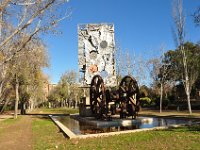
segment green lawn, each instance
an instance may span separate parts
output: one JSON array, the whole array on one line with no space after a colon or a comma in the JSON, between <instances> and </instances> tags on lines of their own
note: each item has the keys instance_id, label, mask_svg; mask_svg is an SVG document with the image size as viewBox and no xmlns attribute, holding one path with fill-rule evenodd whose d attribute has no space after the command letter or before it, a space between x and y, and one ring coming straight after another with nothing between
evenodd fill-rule
<instances>
[{"instance_id":1,"label":"green lawn","mask_svg":"<svg viewBox=\"0 0 200 150\"><path fill-rule=\"evenodd\" d=\"M63 133L59 131L58 127L46 116L42 115L26 116L26 117L32 119L32 131L33 150L41 150L48 149L52 150L57 149L62 150L74 150L78 149L83 150L104 150L102 149L109 150L131 150L129 149L140 150L177 150L182 149L180 150L187 149L196 150L200 149L200 126L187 127L183 127L174 129L162 130L150 131L134 133L124 134L112 136L104 137L93 138L83 139L74 139L70 140L64 137ZM37 109L32 113L45 114L50 114L61 113L65 114L78 113L78 109L58 108L56 109ZM4 129L11 125L16 123L19 125L20 120L25 120L21 118L25 117L25 116L19 116L19 118L15 120L16 119L7 119L0 122L0 135L7 137L6 132L4 132ZM10 139L15 138L14 136Z\"/></svg>"},{"instance_id":2,"label":"green lawn","mask_svg":"<svg viewBox=\"0 0 200 150\"><path fill-rule=\"evenodd\" d=\"M146 150L153 149L151 150L158 149L175 149L173 150L182 149L189 149L194 150L200 148L200 141L199 143L200 135L200 126L192 127L185 127L174 129L163 130L151 131L136 133L118 135L106 137L93 138L85 139L75 139L71 140L64 138L63 134L59 130L48 118L35 118L33 121L33 133L34 149L57 149L55 148L62 149L68 149L66 150L75 149L88 150L92 149L96 150L97 149L101 150L103 149L107 150L116 149L121 149L125 150L134 149L142 149Z\"/></svg>"},{"instance_id":3,"label":"green lawn","mask_svg":"<svg viewBox=\"0 0 200 150\"><path fill-rule=\"evenodd\" d=\"M193 113L191 114L188 113L188 111L181 111L167 110L163 110L162 114L161 112L160 114L159 110L142 110L144 111L140 111L139 114L140 115L150 115L163 116L167 116L182 117L180 116L185 117L191 118L194 117L199 117L200 119L200 110L193 110Z\"/></svg>"},{"instance_id":4,"label":"green lawn","mask_svg":"<svg viewBox=\"0 0 200 150\"><path fill-rule=\"evenodd\" d=\"M61 108L44 108L36 109L29 113L30 114L34 113L35 114L72 114L77 113L80 111L78 109L70 108L63 107Z\"/></svg>"},{"instance_id":5,"label":"green lawn","mask_svg":"<svg viewBox=\"0 0 200 150\"><path fill-rule=\"evenodd\" d=\"M13 124L20 120L20 119L23 117L18 115L17 119L10 118L6 119L1 122L1 126L6 126L10 124Z\"/></svg>"}]
</instances>

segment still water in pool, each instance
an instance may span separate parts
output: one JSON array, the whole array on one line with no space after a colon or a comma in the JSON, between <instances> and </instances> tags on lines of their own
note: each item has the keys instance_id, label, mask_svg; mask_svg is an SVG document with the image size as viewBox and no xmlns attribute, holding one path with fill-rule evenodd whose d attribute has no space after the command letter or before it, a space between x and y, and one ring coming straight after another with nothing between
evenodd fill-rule
<instances>
[{"instance_id":1,"label":"still water in pool","mask_svg":"<svg viewBox=\"0 0 200 150\"><path fill-rule=\"evenodd\" d=\"M178 125L183 124L191 124L193 120L183 119L178 119L158 118L140 117L137 119L142 120L149 120L147 121L137 121L131 125L127 126L109 126L99 127L92 125L91 125L86 122L82 122L74 119L69 116L60 116L55 118L58 120L62 123L69 129L73 132L78 135L92 134L99 133L114 132L119 131L132 130L137 129L150 128L162 126Z\"/></svg>"}]
</instances>

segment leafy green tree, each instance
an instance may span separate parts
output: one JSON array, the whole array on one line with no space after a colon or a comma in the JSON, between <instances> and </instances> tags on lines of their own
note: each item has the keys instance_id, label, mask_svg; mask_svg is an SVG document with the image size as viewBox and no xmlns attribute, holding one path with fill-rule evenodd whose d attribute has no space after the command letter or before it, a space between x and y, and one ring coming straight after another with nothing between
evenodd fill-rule
<instances>
[{"instance_id":1,"label":"leafy green tree","mask_svg":"<svg viewBox=\"0 0 200 150\"><path fill-rule=\"evenodd\" d=\"M186 42L184 45L187 57L188 67L188 74L190 79L189 81L191 85L192 86L196 81L199 76L200 72L200 49L199 45L191 43L192 42ZM179 48L174 51L171 50L169 51L165 54L165 60L170 66L170 71L171 69L169 76L170 74L170 79L174 79L173 80L178 82L183 83L185 82L183 78L184 74L184 70L183 72L184 67L182 61L181 63L181 59L182 59L180 50ZM191 88L190 89L191 91Z\"/></svg>"},{"instance_id":2,"label":"leafy green tree","mask_svg":"<svg viewBox=\"0 0 200 150\"><path fill-rule=\"evenodd\" d=\"M139 92L140 90L140 97L148 97L149 95L149 90L147 86L143 85L141 86Z\"/></svg>"},{"instance_id":3,"label":"leafy green tree","mask_svg":"<svg viewBox=\"0 0 200 150\"><path fill-rule=\"evenodd\" d=\"M26 114L26 104L30 98L31 94L30 96L30 92L29 94L28 92L23 90L23 91L20 92L20 97L19 97L21 104L21 113L22 115Z\"/></svg>"},{"instance_id":4,"label":"leafy green tree","mask_svg":"<svg viewBox=\"0 0 200 150\"><path fill-rule=\"evenodd\" d=\"M15 113L14 117L17 118L18 106L20 95L20 89L22 89L30 94L31 105L35 105L34 104L38 98L38 96L40 92L38 91L42 91L42 85L44 81L43 77L42 68L48 66L48 59L45 46L44 45L40 40L41 39L33 39L29 44L24 47L22 51L23 53L16 55L15 56L9 63L10 67L9 74L11 74L12 79L11 82L14 87L15 91L16 100L15 101Z\"/></svg>"},{"instance_id":5,"label":"leafy green tree","mask_svg":"<svg viewBox=\"0 0 200 150\"><path fill-rule=\"evenodd\" d=\"M77 79L77 75L75 71L71 70L70 71L66 71L61 77L58 83L58 84L55 88L50 94L48 98L49 101L54 103L54 104L59 102L61 107L65 106L66 102L70 99L77 100L80 94L79 93L80 88L78 88L78 85L76 83Z\"/></svg>"},{"instance_id":6,"label":"leafy green tree","mask_svg":"<svg viewBox=\"0 0 200 150\"><path fill-rule=\"evenodd\" d=\"M200 75L200 48L198 44L194 44L190 42L187 42L183 45L185 49L185 53L187 56L187 66L189 81L188 81L190 86L189 87L189 92L190 94L193 87L194 87L196 82L197 82ZM165 60L169 65L170 73L168 79L168 80L172 80L176 82L176 84L183 85L183 87L185 86L185 82L184 78L185 74L184 70L184 66L182 62L181 50L178 48L175 50L169 50L169 51L165 53Z\"/></svg>"},{"instance_id":7,"label":"leafy green tree","mask_svg":"<svg viewBox=\"0 0 200 150\"><path fill-rule=\"evenodd\" d=\"M58 102L60 102L60 97L58 93L56 88L52 91L51 92L48 96L47 98L51 105L51 106L55 107L54 108L58 106Z\"/></svg>"}]
</instances>

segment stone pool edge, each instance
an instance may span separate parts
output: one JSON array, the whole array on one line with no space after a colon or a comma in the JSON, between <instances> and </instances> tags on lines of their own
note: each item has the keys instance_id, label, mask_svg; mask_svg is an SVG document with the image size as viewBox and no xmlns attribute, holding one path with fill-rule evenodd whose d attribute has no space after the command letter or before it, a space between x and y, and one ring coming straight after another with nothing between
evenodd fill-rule
<instances>
[{"instance_id":1,"label":"stone pool edge","mask_svg":"<svg viewBox=\"0 0 200 150\"><path fill-rule=\"evenodd\" d=\"M51 119L60 129L69 139L75 139L73 138L81 139L97 137L108 136L118 135L122 134L133 133L146 131L159 130L167 129L171 128L175 128L185 126L185 124L174 125L166 126L157 127L151 128L138 129L122 131L116 132L100 133L95 134L81 135L77 135L75 134L69 129L56 119L54 116L50 115L49 116Z\"/></svg>"},{"instance_id":2,"label":"stone pool edge","mask_svg":"<svg viewBox=\"0 0 200 150\"><path fill-rule=\"evenodd\" d=\"M69 129L65 126L59 121L54 117L52 116L54 115L49 115L49 116L51 119L60 129L69 139L77 138L77 135L75 134Z\"/></svg>"}]
</instances>

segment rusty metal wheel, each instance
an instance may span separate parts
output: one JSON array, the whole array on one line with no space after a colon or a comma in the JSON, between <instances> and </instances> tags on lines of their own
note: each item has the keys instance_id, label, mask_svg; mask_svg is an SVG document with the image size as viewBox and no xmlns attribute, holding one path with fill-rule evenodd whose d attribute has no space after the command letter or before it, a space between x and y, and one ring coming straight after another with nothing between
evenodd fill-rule
<instances>
[{"instance_id":1,"label":"rusty metal wheel","mask_svg":"<svg viewBox=\"0 0 200 150\"><path fill-rule=\"evenodd\" d=\"M131 116L135 118L136 113L137 115L137 109L138 111L137 107L139 99L139 90L137 82L134 77L129 76L125 76L124 79L123 77L120 83L119 90L120 99L121 103L125 103L126 105L126 111L125 113L129 116ZM124 114L121 115L124 116ZM120 112L123 113L125 112Z\"/></svg>"},{"instance_id":2,"label":"rusty metal wheel","mask_svg":"<svg viewBox=\"0 0 200 150\"><path fill-rule=\"evenodd\" d=\"M126 92L126 95L123 96L132 97L133 95L134 94L139 94L139 90L137 82L138 81L134 80L136 79L130 76L126 76L123 78L122 79L120 83L120 92L124 93L125 94Z\"/></svg>"},{"instance_id":3,"label":"rusty metal wheel","mask_svg":"<svg viewBox=\"0 0 200 150\"><path fill-rule=\"evenodd\" d=\"M95 75L92 80L91 82L90 93L90 104L92 113L98 118L102 117L102 115L106 114L105 109L106 111L106 97L104 83L102 77L98 75Z\"/></svg>"}]
</instances>

